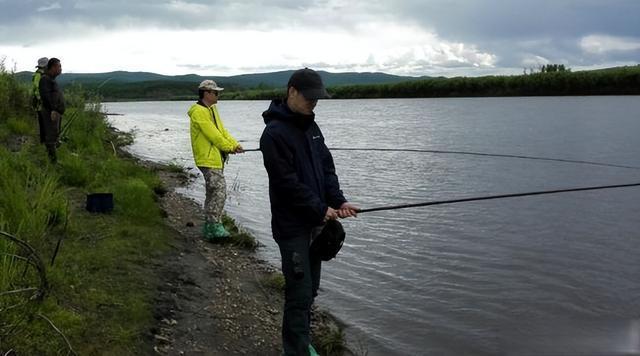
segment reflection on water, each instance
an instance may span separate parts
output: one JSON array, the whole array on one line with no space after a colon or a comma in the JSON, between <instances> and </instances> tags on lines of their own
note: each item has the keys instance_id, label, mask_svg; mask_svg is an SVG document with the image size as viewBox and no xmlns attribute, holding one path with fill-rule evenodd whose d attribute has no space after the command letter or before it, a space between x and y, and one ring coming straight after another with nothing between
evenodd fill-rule
<instances>
[{"instance_id":1,"label":"reflection on water","mask_svg":"<svg viewBox=\"0 0 640 356\"><path fill-rule=\"evenodd\" d=\"M364 343L370 355L493 355L504 351L505 339L526 338L547 321L587 318L622 320L640 316L640 272L637 212L640 208L640 190L634 187L616 190L584 192L370 213L343 222L347 231L347 242L337 259L325 264L319 300L350 326L348 332L354 344ZM329 146L457 150L553 157L640 166L640 122L634 113L640 112L638 97L507 98L320 101L315 113ZM618 168L500 158L410 153L336 151L333 156L345 195L363 208L453 198L604 184L640 182L640 172ZM192 102L107 103L108 111L126 114L110 120L121 130L137 130L137 140L130 150L143 158L165 162L173 160L192 168L186 111ZM278 253L270 235L267 181L259 152L232 157L225 172L230 190L226 210L266 246L261 253L277 265ZM247 148L255 148L264 126L260 114L269 104L264 101L222 101L218 107L228 129ZM200 201L205 197L201 179L182 192Z\"/></svg>"}]
</instances>

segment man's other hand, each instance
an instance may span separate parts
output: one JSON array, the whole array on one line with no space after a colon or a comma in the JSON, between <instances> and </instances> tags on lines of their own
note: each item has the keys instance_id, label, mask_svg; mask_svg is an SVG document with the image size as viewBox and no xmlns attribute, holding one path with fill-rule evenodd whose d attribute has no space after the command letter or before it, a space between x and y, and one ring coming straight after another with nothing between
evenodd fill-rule
<instances>
[{"instance_id":1,"label":"man's other hand","mask_svg":"<svg viewBox=\"0 0 640 356\"><path fill-rule=\"evenodd\" d=\"M353 217L357 217L357 212L361 209L355 205L345 201L337 211L338 216L341 218Z\"/></svg>"},{"instance_id":2,"label":"man's other hand","mask_svg":"<svg viewBox=\"0 0 640 356\"><path fill-rule=\"evenodd\" d=\"M338 218L338 211L330 207L328 207L324 217L323 221L326 222L330 220L334 220Z\"/></svg>"}]
</instances>

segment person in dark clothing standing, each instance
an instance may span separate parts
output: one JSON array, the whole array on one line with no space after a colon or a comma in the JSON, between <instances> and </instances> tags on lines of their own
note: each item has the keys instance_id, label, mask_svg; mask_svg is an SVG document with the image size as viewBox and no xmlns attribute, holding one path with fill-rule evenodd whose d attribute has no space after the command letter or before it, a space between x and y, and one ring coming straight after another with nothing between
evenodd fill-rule
<instances>
[{"instance_id":1,"label":"person in dark clothing standing","mask_svg":"<svg viewBox=\"0 0 640 356\"><path fill-rule=\"evenodd\" d=\"M56 164L57 160L56 150L58 143L62 117L65 111L65 104L63 95L56 81L56 77L62 73L62 68L60 60L56 58L51 58L48 62L46 71L40 80L39 88L42 105L41 111L39 111L40 119L43 124L44 138L44 142L51 162Z\"/></svg>"},{"instance_id":2,"label":"person in dark clothing standing","mask_svg":"<svg viewBox=\"0 0 640 356\"><path fill-rule=\"evenodd\" d=\"M315 122L314 109L319 98L329 98L318 72L305 68L294 72L288 81L287 96L284 100L274 100L263 116L266 126L260 139L260 148L269 179L269 189L272 219L271 223L273 236L279 247L282 261L282 271L285 278L285 299L282 329L284 355L318 355L310 343L310 310L319 287L321 266L321 258L309 253L310 243L320 232L324 223L338 218L355 217L359 208L347 201L341 191L332 156L325 143L321 130Z\"/></svg>"}]
</instances>

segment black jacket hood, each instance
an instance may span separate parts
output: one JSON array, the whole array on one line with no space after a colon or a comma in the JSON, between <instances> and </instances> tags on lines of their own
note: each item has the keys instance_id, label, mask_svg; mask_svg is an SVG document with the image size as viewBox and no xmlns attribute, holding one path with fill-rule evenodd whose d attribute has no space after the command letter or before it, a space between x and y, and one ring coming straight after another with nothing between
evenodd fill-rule
<instances>
[{"instance_id":1,"label":"black jacket hood","mask_svg":"<svg viewBox=\"0 0 640 356\"><path fill-rule=\"evenodd\" d=\"M293 112L287 105L286 100L281 99L277 99L272 101L268 109L262 113L265 125L274 120L279 120L288 123L305 131L313 124L316 114L306 115Z\"/></svg>"}]
</instances>

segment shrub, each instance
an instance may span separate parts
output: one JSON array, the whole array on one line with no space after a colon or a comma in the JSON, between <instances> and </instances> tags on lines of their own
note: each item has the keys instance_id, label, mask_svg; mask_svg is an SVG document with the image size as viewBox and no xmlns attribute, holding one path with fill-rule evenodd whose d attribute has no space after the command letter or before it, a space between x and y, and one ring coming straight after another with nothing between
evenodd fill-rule
<instances>
[{"instance_id":1,"label":"shrub","mask_svg":"<svg viewBox=\"0 0 640 356\"><path fill-rule=\"evenodd\" d=\"M30 242L39 243L51 221L64 220L65 216L60 207L66 205L66 199L59 187L57 177L50 172L44 171L32 164L23 152L16 155L9 154L4 150L0 149L0 220L4 221L8 232L17 235L22 239Z\"/></svg>"},{"instance_id":2,"label":"shrub","mask_svg":"<svg viewBox=\"0 0 640 356\"><path fill-rule=\"evenodd\" d=\"M172 161L167 164L167 169L169 172L176 173L185 173L186 171L185 167L175 161Z\"/></svg>"},{"instance_id":3,"label":"shrub","mask_svg":"<svg viewBox=\"0 0 640 356\"><path fill-rule=\"evenodd\" d=\"M265 277L262 281L262 284L266 287L271 288L278 291L284 291L285 285L285 280L284 275L280 272L273 272Z\"/></svg>"},{"instance_id":4,"label":"shrub","mask_svg":"<svg viewBox=\"0 0 640 356\"><path fill-rule=\"evenodd\" d=\"M60 167L61 181L67 185L77 187L83 187L88 186L91 181L92 175L90 171L89 165L78 156L74 154L65 154L60 161Z\"/></svg>"},{"instance_id":5,"label":"shrub","mask_svg":"<svg viewBox=\"0 0 640 356\"><path fill-rule=\"evenodd\" d=\"M154 199L154 194L150 187L141 179L137 178L133 178L118 182L113 187L115 211L119 214L124 215L130 218L151 221L159 221L160 217L160 210Z\"/></svg>"},{"instance_id":6,"label":"shrub","mask_svg":"<svg viewBox=\"0 0 640 356\"><path fill-rule=\"evenodd\" d=\"M32 126L27 122L23 120L14 118L11 118L7 120L7 127L10 132L17 135L26 135L31 133L32 131Z\"/></svg>"},{"instance_id":7,"label":"shrub","mask_svg":"<svg viewBox=\"0 0 640 356\"><path fill-rule=\"evenodd\" d=\"M325 355L342 355L346 348L346 340L344 332L339 326L333 323L320 325L314 334L314 342L320 354Z\"/></svg>"},{"instance_id":8,"label":"shrub","mask_svg":"<svg viewBox=\"0 0 640 356\"><path fill-rule=\"evenodd\" d=\"M238 223L231 218L225 215L223 218L223 223L225 227L231 234L230 238L221 242L230 243L241 248L252 251L258 247L258 242L252 235L240 228Z\"/></svg>"}]
</instances>

